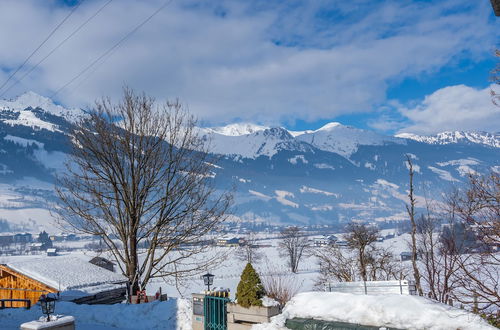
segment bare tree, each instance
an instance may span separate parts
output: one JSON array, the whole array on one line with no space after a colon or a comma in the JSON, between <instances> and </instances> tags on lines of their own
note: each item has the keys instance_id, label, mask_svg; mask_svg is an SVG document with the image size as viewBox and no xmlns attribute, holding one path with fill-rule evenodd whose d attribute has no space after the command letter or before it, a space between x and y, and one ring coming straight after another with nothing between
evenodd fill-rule
<instances>
[{"instance_id":1,"label":"bare tree","mask_svg":"<svg viewBox=\"0 0 500 330\"><path fill-rule=\"evenodd\" d=\"M417 264L417 246L416 235L417 231L415 205L416 207L416 200L414 194L414 186L413 181L414 173L413 166L410 155L406 155L407 164L409 172L409 191L408 196L409 200L409 204L406 204L406 209L410 220L411 226L411 250L413 272L416 288L420 296L424 295L423 294L421 284L420 273Z\"/></svg>"},{"instance_id":2,"label":"bare tree","mask_svg":"<svg viewBox=\"0 0 500 330\"><path fill-rule=\"evenodd\" d=\"M255 264L262 260L264 255L259 249L257 243L257 239L255 233L249 233L245 238L244 243L240 245L236 251L236 256L239 260L244 261L247 263Z\"/></svg>"},{"instance_id":3,"label":"bare tree","mask_svg":"<svg viewBox=\"0 0 500 330\"><path fill-rule=\"evenodd\" d=\"M224 220L231 201L231 193L216 191L212 180L215 159L208 153L208 144L197 135L194 118L186 112L179 102L157 105L153 99L143 94L139 95L128 89L124 89L124 96L120 103L114 104L108 99L97 102L95 108L86 117L76 124L71 134L72 154L67 164L67 171L59 176L56 190L61 202L57 211L61 219L77 231L101 237L123 273L129 280L134 291L156 277L179 279L184 275L200 272L217 260L217 255L201 255L209 246L204 244L205 235L217 229Z\"/></svg>"},{"instance_id":4,"label":"bare tree","mask_svg":"<svg viewBox=\"0 0 500 330\"><path fill-rule=\"evenodd\" d=\"M499 58L499 60L495 67L491 72L491 78L490 80L495 84L500 86L500 51L498 48L495 52L495 56ZM491 89L491 94L492 100L495 105L500 107L500 93L496 92L495 90Z\"/></svg>"},{"instance_id":5,"label":"bare tree","mask_svg":"<svg viewBox=\"0 0 500 330\"><path fill-rule=\"evenodd\" d=\"M405 269L389 248L378 247L371 245L366 252L366 262L368 279L374 281L402 280L406 278L408 274Z\"/></svg>"},{"instance_id":6,"label":"bare tree","mask_svg":"<svg viewBox=\"0 0 500 330\"><path fill-rule=\"evenodd\" d=\"M306 238L304 234L297 226L291 226L293 227L288 227L281 232L281 238L279 246L282 250L279 252L288 257L288 264L292 273L297 273L299 265L301 259L304 255L309 244L307 237Z\"/></svg>"},{"instance_id":7,"label":"bare tree","mask_svg":"<svg viewBox=\"0 0 500 330\"><path fill-rule=\"evenodd\" d=\"M457 194L448 204L454 203L458 217L468 224L475 233L478 244L475 253L462 254L460 260L460 283L462 287L461 302L476 305L476 309L491 310L500 308L500 255L498 251L500 244L500 174L493 171L487 175L481 175L470 174L468 186Z\"/></svg>"},{"instance_id":8,"label":"bare tree","mask_svg":"<svg viewBox=\"0 0 500 330\"><path fill-rule=\"evenodd\" d=\"M351 282L356 280L357 259L352 257L347 251L345 252L339 247L335 244L320 248L314 251L314 255L317 259L319 264L319 277L314 285L319 289L324 289L324 285L331 282Z\"/></svg>"},{"instance_id":9,"label":"bare tree","mask_svg":"<svg viewBox=\"0 0 500 330\"><path fill-rule=\"evenodd\" d=\"M379 229L373 226L368 226L364 224L351 223L347 225L346 230L347 232L345 238L350 249L356 251L360 274L363 281L367 281L368 279L367 273L368 259L367 248L374 243L377 239L379 235Z\"/></svg>"},{"instance_id":10,"label":"bare tree","mask_svg":"<svg viewBox=\"0 0 500 330\"><path fill-rule=\"evenodd\" d=\"M438 214L427 200L427 214L421 216L417 222L417 237L420 272L422 280L429 297L443 303L448 303L451 298L455 298L455 292L460 283L457 281L458 261L465 245L465 232L457 221L454 207ZM445 229L441 231L441 224L443 224Z\"/></svg>"},{"instance_id":11,"label":"bare tree","mask_svg":"<svg viewBox=\"0 0 500 330\"><path fill-rule=\"evenodd\" d=\"M371 281L382 280L403 279L407 277L406 271L389 249L375 246L373 242L366 246L363 256L363 260L361 263L358 249L350 250L344 250L335 245L326 246L315 251L314 254L318 260L320 268L319 276L315 283L316 289L324 289L327 284L333 282L350 282L360 280L364 280L362 276L363 272L362 267L364 267L366 276L366 280L373 280Z\"/></svg>"}]
</instances>

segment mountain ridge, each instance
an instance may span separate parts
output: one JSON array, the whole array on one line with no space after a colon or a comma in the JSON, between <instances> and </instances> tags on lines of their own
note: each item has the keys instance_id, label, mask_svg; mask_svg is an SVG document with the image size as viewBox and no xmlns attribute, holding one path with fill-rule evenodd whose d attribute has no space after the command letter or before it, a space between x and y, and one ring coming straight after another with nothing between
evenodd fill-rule
<instances>
[{"instance_id":1,"label":"mountain ridge","mask_svg":"<svg viewBox=\"0 0 500 330\"><path fill-rule=\"evenodd\" d=\"M496 148L500 148L500 132L491 133L482 131L464 131L456 130L454 131L447 131L441 132L431 135L421 135L409 133L401 133L396 135L396 137L414 140L420 142L431 144L442 144L440 145L455 143L471 143L487 145Z\"/></svg>"},{"instance_id":2,"label":"mountain ridge","mask_svg":"<svg viewBox=\"0 0 500 330\"><path fill-rule=\"evenodd\" d=\"M200 134L213 144L213 152L222 155L211 177L218 189L235 189L235 216L243 221L289 224L340 224L350 220L377 221L400 221L406 218L404 207L408 186L408 172L404 155L411 155L415 170L416 190L420 207L425 205L424 195L437 199L447 186L464 184L469 173L485 173L492 170L500 171L500 148L484 144L480 137L492 133L477 133L474 140L452 139L446 144L428 143L409 138L399 138L332 122L316 130L296 132L283 128L249 124L233 125L226 129L220 127L215 130L200 127ZM75 113L84 113L79 111L62 110L56 105L48 112L42 106L52 106L46 99L38 98L43 104L36 104L37 96L29 95L30 102L0 101L0 217L9 220L12 228L39 230L51 224L50 204L56 201L53 188L55 174L64 170L62 165L67 158L70 147L68 136ZM499 137L493 134L489 137L494 141Z\"/></svg>"}]
</instances>

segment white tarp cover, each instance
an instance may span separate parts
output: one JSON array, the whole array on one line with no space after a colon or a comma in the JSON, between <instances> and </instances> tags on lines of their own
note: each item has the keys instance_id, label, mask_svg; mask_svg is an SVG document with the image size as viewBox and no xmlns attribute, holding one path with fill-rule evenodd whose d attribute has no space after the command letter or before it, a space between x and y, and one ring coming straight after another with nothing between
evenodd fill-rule
<instances>
[{"instance_id":1,"label":"white tarp cover","mask_svg":"<svg viewBox=\"0 0 500 330\"><path fill-rule=\"evenodd\" d=\"M271 330L284 329L286 319L301 318L307 318L330 321L344 322L371 326L388 327L404 329L413 329L442 330L450 329L471 330L496 329L490 326L479 316L457 308L435 302L421 296L397 295L361 295L333 292L307 292L298 294L289 301L284 308L282 314L272 318L271 323L253 326L253 330Z\"/></svg>"}]
</instances>

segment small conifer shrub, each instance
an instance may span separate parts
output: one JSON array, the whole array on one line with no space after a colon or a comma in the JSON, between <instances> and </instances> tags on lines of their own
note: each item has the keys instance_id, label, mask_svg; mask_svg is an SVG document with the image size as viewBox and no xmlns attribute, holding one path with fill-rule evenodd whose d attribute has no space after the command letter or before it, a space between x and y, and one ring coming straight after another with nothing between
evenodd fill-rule
<instances>
[{"instance_id":1,"label":"small conifer shrub","mask_svg":"<svg viewBox=\"0 0 500 330\"><path fill-rule=\"evenodd\" d=\"M242 273L239 284L238 284L236 296L238 304L243 307L248 308L251 306L262 306L262 302L261 298L265 295L265 291L258 274L250 263L248 263Z\"/></svg>"}]
</instances>

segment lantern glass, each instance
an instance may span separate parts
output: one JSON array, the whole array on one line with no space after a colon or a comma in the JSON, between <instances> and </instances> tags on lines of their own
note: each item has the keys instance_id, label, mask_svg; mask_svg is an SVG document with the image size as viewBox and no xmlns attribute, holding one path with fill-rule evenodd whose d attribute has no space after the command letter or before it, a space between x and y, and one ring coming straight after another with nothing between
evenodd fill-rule
<instances>
[{"instance_id":1,"label":"lantern glass","mask_svg":"<svg viewBox=\"0 0 500 330\"><path fill-rule=\"evenodd\" d=\"M50 321L50 314L53 314L55 310L55 304L57 299L53 297L42 295L39 300L43 314L47 315L47 321Z\"/></svg>"},{"instance_id":2,"label":"lantern glass","mask_svg":"<svg viewBox=\"0 0 500 330\"><path fill-rule=\"evenodd\" d=\"M206 274L202 276L204 281L204 284L208 286L212 285L213 283L214 278L215 276L213 274L207 273Z\"/></svg>"}]
</instances>

